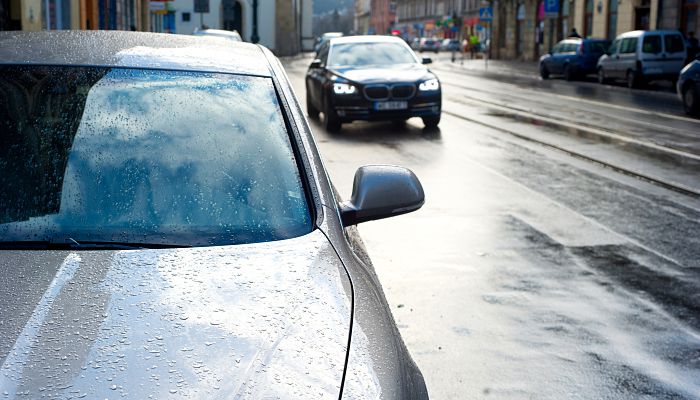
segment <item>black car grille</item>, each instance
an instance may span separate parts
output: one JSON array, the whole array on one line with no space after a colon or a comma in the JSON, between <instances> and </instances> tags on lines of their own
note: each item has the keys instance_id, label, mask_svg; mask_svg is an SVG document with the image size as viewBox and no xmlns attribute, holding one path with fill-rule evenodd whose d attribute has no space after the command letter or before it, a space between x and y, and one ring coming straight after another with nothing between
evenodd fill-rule
<instances>
[{"instance_id":1,"label":"black car grille","mask_svg":"<svg viewBox=\"0 0 700 400\"><path fill-rule=\"evenodd\" d=\"M391 94L392 98L397 99L409 99L414 95L415 91L415 85L396 85L391 88Z\"/></svg>"},{"instance_id":2,"label":"black car grille","mask_svg":"<svg viewBox=\"0 0 700 400\"><path fill-rule=\"evenodd\" d=\"M404 100L412 98L414 96L416 89L414 84L401 84L389 85L379 84L377 85L369 85L365 87L363 91L365 96L368 100L387 100L391 99Z\"/></svg>"},{"instance_id":3,"label":"black car grille","mask_svg":"<svg viewBox=\"0 0 700 400\"><path fill-rule=\"evenodd\" d=\"M367 99L372 100L384 100L389 98L389 87L382 85L375 86L368 86L364 88L364 93Z\"/></svg>"}]
</instances>

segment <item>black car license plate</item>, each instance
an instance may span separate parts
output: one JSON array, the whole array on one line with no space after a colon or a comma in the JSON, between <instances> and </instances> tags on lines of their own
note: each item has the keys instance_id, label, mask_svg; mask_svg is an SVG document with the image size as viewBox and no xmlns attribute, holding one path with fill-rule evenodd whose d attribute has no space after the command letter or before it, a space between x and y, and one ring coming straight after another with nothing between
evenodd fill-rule
<instances>
[{"instance_id":1,"label":"black car license plate","mask_svg":"<svg viewBox=\"0 0 700 400\"><path fill-rule=\"evenodd\" d=\"M407 103L407 101L385 101L383 102L375 102L374 107L375 105L375 110L403 110L408 108Z\"/></svg>"}]
</instances>

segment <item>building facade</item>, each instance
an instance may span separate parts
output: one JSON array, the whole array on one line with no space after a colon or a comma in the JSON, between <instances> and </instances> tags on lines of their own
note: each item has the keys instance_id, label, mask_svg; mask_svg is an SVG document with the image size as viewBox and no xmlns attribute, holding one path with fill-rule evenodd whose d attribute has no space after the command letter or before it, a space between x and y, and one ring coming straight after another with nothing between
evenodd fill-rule
<instances>
[{"instance_id":1,"label":"building facade","mask_svg":"<svg viewBox=\"0 0 700 400\"><path fill-rule=\"evenodd\" d=\"M360 35L364 35L370 33L371 0L356 0L355 3L354 16L354 20L353 29L356 34Z\"/></svg>"},{"instance_id":2,"label":"building facade","mask_svg":"<svg viewBox=\"0 0 700 400\"><path fill-rule=\"evenodd\" d=\"M304 48L310 50L313 46L312 23L312 0L106 0L0 0L0 30L24 30L28 31L68 29L130 30L190 34L196 29L203 26L216 29L237 30L245 40L251 41L253 34L253 5L257 2L257 34L259 42L281 56L296 54Z\"/></svg>"},{"instance_id":3,"label":"building facade","mask_svg":"<svg viewBox=\"0 0 700 400\"><path fill-rule=\"evenodd\" d=\"M638 29L664 29L679 30L687 37L688 33L697 31L700 26L699 0L556 0L558 13L546 14L544 0L399 0L397 7L397 27L408 40L414 37L434 37L438 38L453 37L463 38L469 35L477 35L483 44L488 44L488 50L492 58L535 60L550 50L553 44L569 35L574 27L581 36L613 39L620 33ZM490 8L493 18L488 21L479 19L479 8Z\"/></svg>"},{"instance_id":4,"label":"building facade","mask_svg":"<svg viewBox=\"0 0 700 400\"><path fill-rule=\"evenodd\" d=\"M0 0L0 30L23 30L28 31L74 29L133 30L149 30L149 0Z\"/></svg>"},{"instance_id":5,"label":"building facade","mask_svg":"<svg viewBox=\"0 0 700 400\"><path fill-rule=\"evenodd\" d=\"M371 0L370 7L370 25L368 29L368 33L373 34L390 34L393 29L394 29L397 22L397 0Z\"/></svg>"},{"instance_id":6,"label":"building facade","mask_svg":"<svg viewBox=\"0 0 700 400\"><path fill-rule=\"evenodd\" d=\"M485 36L486 32L482 30L478 22L480 0L404 0L399 3L397 8L398 18L397 26L403 36L410 40L416 37L449 38L461 39L471 35Z\"/></svg>"}]
</instances>

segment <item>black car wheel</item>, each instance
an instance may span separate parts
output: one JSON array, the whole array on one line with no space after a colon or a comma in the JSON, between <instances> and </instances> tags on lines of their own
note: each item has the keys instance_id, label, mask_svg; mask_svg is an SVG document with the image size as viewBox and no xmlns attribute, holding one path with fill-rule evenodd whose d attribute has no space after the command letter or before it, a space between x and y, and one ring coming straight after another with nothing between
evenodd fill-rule
<instances>
[{"instance_id":1,"label":"black car wheel","mask_svg":"<svg viewBox=\"0 0 700 400\"><path fill-rule=\"evenodd\" d=\"M327 102L324 110L324 114L323 125L327 132L338 132L341 128L342 124L339 118L331 106Z\"/></svg>"},{"instance_id":2,"label":"black car wheel","mask_svg":"<svg viewBox=\"0 0 700 400\"><path fill-rule=\"evenodd\" d=\"M575 75L570 66L570 65L567 64L564 68L564 70L563 72L565 80L570 81L574 80L575 79Z\"/></svg>"},{"instance_id":3,"label":"black car wheel","mask_svg":"<svg viewBox=\"0 0 700 400\"><path fill-rule=\"evenodd\" d=\"M598 83L603 84L609 83L608 82L608 78L606 77L604 69L601 67L602 68L598 68L597 75L597 77Z\"/></svg>"},{"instance_id":4,"label":"black car wheel","mask_svg":"<svg viewBox=\"0 0 700 400\"><path fill-rule=\"evenodd\" d=\"M639 79L636 72L633 70L631 70L627 72L627 79L626 84L627 82L627 87L631 89L633 88L637 88L639 85Z\"/></svg>"},{"instance_id":5,"label":"black car wheel","mask_svg":"<svg viewBox=\"0 0 700 400\"><path fill-rule=\"evenodd\" d=\"M432 129L436 128L438 125L440 121L440 116L437 116L433 117L422 117L422 120L425 126L425 128Z\"/></svg>"},{"instance_id":6,"label":"black car wheel","mask_svg":"<svg viewBox=\"0 0 700 400\"><path fill-rule=\"evenodd\" d=\"M546 66L542 65L540 67L540 76L545 80L549 78L550 74Z\"/></svg>"},{"instance_id":7,"label":"black car wheel","mask_svg":"<svg viewBox=\"0 0 700 400\"><path fill-rule=\"evenodd\" d=\"M314 119L318 119L320 111L313 105L309 94L307 89L306 103L307 113L307 114L309 118Z\"/></svg>"},{"instance_id":8,"label":"black car wheel","mask_svg":"<svg viewBox=\"0 0 700 400\"><path fill-rule=\"evenodd\" d=\"M685 85L682 93L684 110L687 114L696 116L700 116L700 100L698 90L698 85L691 82Z\"/></svg>"}]
</instances>

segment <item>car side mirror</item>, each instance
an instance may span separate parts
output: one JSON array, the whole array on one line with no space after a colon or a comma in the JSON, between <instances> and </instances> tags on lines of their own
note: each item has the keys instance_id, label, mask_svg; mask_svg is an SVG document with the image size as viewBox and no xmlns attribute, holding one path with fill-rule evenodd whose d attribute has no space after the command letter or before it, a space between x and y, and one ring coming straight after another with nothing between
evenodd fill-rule
<instances>
[{"instance_id":1,"label":"car side mirror","mask_svg":"<svg viewBox=\"0 0 700 400\"><path fill-rule=\"evenodd\" d=\"M411 170L402 167L386 165L370 165L361 167L355 173L351 200L340 204L341 218L344 226L356 225L363 222L396 216L417 210L424 204L424 192L421 184L417 177Z\"/></svg>"},{"instance_id":2,"label":"car side mirror","mask_svg":"<svg viewBox=\"0 0 700 400\"><path fill-rule=\"evenodd\" d=\"M429 57L422 57L422 61L421 59L422 64L430 64L432 63L432 59Z\"/></svg>"},{"instance_id":3,"label":"car side mirror","mask_svg":"<svg viewBox=\"0 0 700 400\"><path fill-rule=\"evenodd\" d=\"M322 63L320 59L315 59L311 62L310 67L310 68L314 69L321 68L321 63Z\"/></svg>"}]
</instances>

